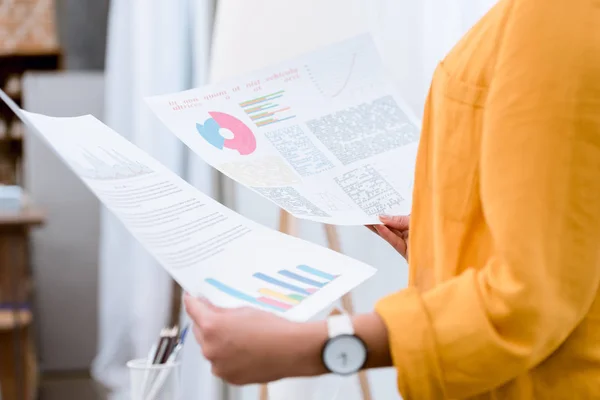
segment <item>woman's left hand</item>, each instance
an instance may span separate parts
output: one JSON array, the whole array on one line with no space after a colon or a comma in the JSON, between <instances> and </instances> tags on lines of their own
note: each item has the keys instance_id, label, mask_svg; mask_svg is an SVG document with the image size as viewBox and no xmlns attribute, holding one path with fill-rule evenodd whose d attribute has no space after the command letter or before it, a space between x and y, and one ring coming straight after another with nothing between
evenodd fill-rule
<instances>
[{"instance_id":1,"label":"woman's left hand","mask_svg":"<svg viewBox=\"0 0 600 400\"><path fill-rule=\"evenodd\" d=\"M406 216L380 216L380 220L385 225L370 225L366 227L378 235L386 241L408 261L410 215Z\"/></svg>"},{"instance_id":2,"label":"woman's left hand","mask_svg":"<svg viewBox=\"0 0 600 400\"><path fill-rule=\"evenodd\" d=\"M197 299L185 294L185 309L193 321L193 332L202 349L205 358L211 362L213 374L232 384L238 385L254 383L264 383L288 377L314 375L324 372L320 360L320 350L327 337L327 329L323 323L295 323L266 312L251 308L226 309L215 306L203 299Z\"/></svg>"}]
</instances>

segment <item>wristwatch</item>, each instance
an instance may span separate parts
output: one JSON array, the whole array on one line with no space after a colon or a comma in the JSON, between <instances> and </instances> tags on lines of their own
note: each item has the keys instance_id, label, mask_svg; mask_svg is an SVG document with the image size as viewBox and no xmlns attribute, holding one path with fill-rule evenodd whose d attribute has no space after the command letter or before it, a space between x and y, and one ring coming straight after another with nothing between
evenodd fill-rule
<instances>
[{"instance_id":1,"label":"wristwatch","mask_svg":"<svg viewBox=\"0 0 600 400\"><path fill-rule=\"evenodd\" d=\"M332 373L340 375L350 375L358 372L363 368L367 360L367 348L364 342L354 334L354 330L351 319L347 314L331 315L327 320L329 338L323 347L322 354L322 360L326 368Z\"/></svg>"}]
</instances>

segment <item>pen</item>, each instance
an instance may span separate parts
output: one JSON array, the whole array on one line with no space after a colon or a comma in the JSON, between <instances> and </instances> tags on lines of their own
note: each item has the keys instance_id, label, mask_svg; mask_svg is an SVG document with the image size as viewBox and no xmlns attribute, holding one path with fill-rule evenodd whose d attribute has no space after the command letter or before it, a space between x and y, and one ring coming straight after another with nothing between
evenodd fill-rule
<instances>
[{"instance_id":1,"label":"pen","mask_svg":"<svg viewBox=\"0 0 600 400\"><path fill-rule=\"evenodd\" d=\"M178 327L173 327L167 334L167 343L165 347L165 351L161 358L159 362L160 364L164 364L168 359L171 353L176 345L178 341L177 339L178 333Z\"/></svg>"},{"instance_id":2,"label":"pen","mask_svg":"<svg viewBox=\"0 0 600 400\"><path fill-rule=\"evenodd\" d=\"M145 399L149 400L153 400L158 393L158 392L162 387L170 372L171 372L170 368L165 370L161 371L159 377L154 383L148 397ZM189 324L182 332L179 339L177 344L167 359L166 364L169 365L175 363L178 355L181 350L183 346L186 335L189 329Z\"/></svg>"},{"instance_id":3,"label":"pen","mask_svg":"<svg viewBox=\"0 0 600 400\"><path fill-rule=\"evenodd\" d=\"M145 370L141 388L142 393L146 393L146 387L148 382L149 374L150 371L149 368L152 364L155 355L157 350L158 346L157 344L154 344L148 354L146 361L146 370Z\"/></svg>"},{"instance_id":4,"label":"pen","mask_svg":"<svg viewBox=\"0 0 600 400\"><path fill-rule=\"evenodd\" d=\"M182 332L180 336L179 343L183 343L183 342L188 331L190 326L190 324L188 323Z\"/></svg>"},{"instance_id":5,"label":"pen","mask_svg":"<svg viewBox=\"0 0 600 400\"><path fill-rule=\"evenodd\" d=\"M168 347L167 329L162 329L160 335L160 337L156 352L153 358L152 364L156 364L160 362L164 356L166 349L167 345Z\"/></svg>"}]
</instances>

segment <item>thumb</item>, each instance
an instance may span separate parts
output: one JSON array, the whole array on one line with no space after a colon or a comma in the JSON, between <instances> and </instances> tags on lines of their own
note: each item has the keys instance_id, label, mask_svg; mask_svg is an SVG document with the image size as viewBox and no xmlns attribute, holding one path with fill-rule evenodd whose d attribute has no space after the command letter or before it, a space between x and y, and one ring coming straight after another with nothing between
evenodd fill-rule
<instances>
[{"instance_id":1,"label":"thumb","mask_svg":"<svg viewBox=\"0 0 600 400\"><path fill-rule=\"evenodd\" d=\"M211 305L206 301L202 299L195 298L190 295L186 293L184 300L185 309L187 313L193 321L197 324L208 315L213 312Z\"/></svg>"},{"instance_id":2,"label":"thumb","mask_svg":"<svg viewBox=\"0 0 600 400\"><path fill-rule=\"evenodd\" d=\"M223 310L224 309L220 307L216 305L215 305L206 298L204 297L200 297L196 299L196 300L203 304L203 305L211 311L214 312L219 312Z\"/></svg>"},{"instance_id":3,"label":"thumb","mask_svg":"<svg viewBox=\"0 0 600 400\"><path fill-rule=\"evenodd\" d=\"M409 230L410 216L394 216L380 215L380 219L382 223L395 229L401 231Z\"/></svg>"}]
</instances>

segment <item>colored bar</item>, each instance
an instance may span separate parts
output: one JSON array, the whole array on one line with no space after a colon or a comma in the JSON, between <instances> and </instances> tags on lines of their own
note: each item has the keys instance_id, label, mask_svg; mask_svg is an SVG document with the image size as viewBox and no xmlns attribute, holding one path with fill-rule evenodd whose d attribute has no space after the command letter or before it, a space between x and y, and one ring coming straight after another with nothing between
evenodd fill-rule
<instances>
[{"instance_id":1,"label":"colored bar","mask_svg":"<svg viewBox=\"0 0 600 400\"><path fill-rule=\"evenodd\" d=\"M278 94L280 95L269 95L267 99L267 101L268 101L278 98L283 97L283 94Z\"/></svg>"},{"instance_id":2,"label":"colored bar","mask_svg":"<svg viewBox=\"0 0 600 400\"><path fill-rule=\"evenodd\" d=\"M250 108L245 109L246 114L247 113L251 113L257 111L259 111L265 108L265 106L273 106L269 103L266 104Z\"/></svg>"},{"instance_id":3,"label":"colored bar","mask_svg":"<svg viewBox=\"0 0 600 400\"><path fill-rule=\"evenodd\" d=\"M276 300L266 297L261 297L257 299L259 303L273 307L285 310L288 310L293 307L292 305L280 302Z\"/></svg>"},{"instance_id":4,"label":"colored bar","mask_svg":"<svg viewBox=\"0 0 600 400\"><path fill-rule=\"evenodd\" d=\"M253 277L283 288L305 295L311 295L310 289L304 289L300 287L292 285L288 283L271 277L262 273L254 273Z\"/></svg>"},{"instance_id":5,"label":"colored bar","mask_svg":"<svg viewBox=\"0 0 600 400\"><path fill-rule=\"evenodd\" d=\"M278 272L278 273L289 278L294 279L300 282L314 286L320 288L324 286L325 286L325 284L302 276L286 270L282 270Z\"/></svg>"},{"instance_id":6,"label":"colored bar","mask_svg":"<svg viewBox=\"0 0 600 400\"><path fill-rule=\"evenodd\" d=\"M306 265L301 265L297 266L297 269L322 278L326 279L330 281L335 280L336 276L330 274L319 270L308 266Z\"/></svg>"},{"instance_id":7,"label":"colored bar","mask_svg":"<svg viewBox=\"0 0 600 400\"><path fill-rule=\"evenodd\" d=\"M263 97L265 98L260 99L256 99L256 101L254 101L248 104L244 105L242 105L246 103L240 103L240 105L243 109L244 108L248 106L255 106L262 103L267 102L281 97L284 95L280 94L282 95L274 95L276 96L270 95Z\"/></svg>"},{"instance_id":8,"label":"colored bar","mask_svg":"<svg viewBox=\"0 0 600 400\"><path fill-rule=\"evenodd\" d=\"M240 106L244 108L245 107L254 105L259 104L263 102L268 101L268 95L266 96L264 96L239 103Z\"/></svg>"},{"instance_id":9,"label":"colored bar","mask_svg":"<svg viewBox=\"0 0 600 400\"><path fill-rule=\"evenodd\" d=\"M252 121L266 117L272 116L277 113L286 111L290 109L290 107L289 107L269 112L265 112L261 114L257 114L253 116L251 116Z\"/></svg>"},{"instance_id":10,"label":"colored bar","mask_svg":"<svg viewBox=\"0 0 600 400\"><path fill-rule=\"evenodd\" d=\"M273 112L263 112L265 113L258 114L251 116L251 119L254 120L270 116L274 115L273 114Z\"/></svg>"},{"instance_id":11,"label":"colored bar","mask_svg":"<svg viewBox=\"0 0 600 400\"><path fill-rule=\"evenodd\" d=\"M255 124L260 127L261 126L266 125L275 121L272 117L271 119L260 121Z\"/></svg>"},{"instance_id":12,"label":"colored bar","mask_svg":"<svg viewBox=\"0 0 600 400\"><path fill-rule=\"evenodd\" d=\"M289 107L269 112L265 112L261 114L257 114L251 117L252 120L255 120L275 115L277 113L286 111L290 109L290 107Z\"/></svg>"},{"instance_id":13,"label":"colored bar","mask_svg":"<svg viewBox=\"0 0 600 400\"><path fill-rule=\"evenodd\" d=\"M290 298L298 301L299 302L300 302L305 299L305 297L300 295L294 294L288 294L290 295L286 295Z\"/></svg>"},{"instance_id":14,"label":"colored bar","mask_svg":"<svg viewBox=\"0 0 600 400\"><path fill-rule=\"evenodd\" d=\"M257 123L257 126L263 126L278 122L284 121L293 118L295 118L295 116L291 116L286 118L274 120L269 122L263 121L266 123Z\"/></svg>"},{"instance_id":15,"label":"colored bar","mask_svg":"<svg viewBox=\"0 0 600 400\"><path fill-rule=\"evenodd\" d=\"M246 109L245 111L248 115L252 114L256 112L261 112L261 111L276 107L280 106L278 105L280 104L272 104L274 105L256 107L252 109ZM271 103L266 103L269 104Z\"/></svg>"},{"instance_id":16,"label":"colored bar","mask_svg":"<svg viewBox=\"0 0 600 400\"><path fill-rule=\"evenodd\" d=\"M242 107L245 107L249 105L251 105L264 101L269 100L274 97L271 96L280 95L275 97L274 98L283 96L280 94L284 93L284 90L279 90L281 91L276 92L256 98L245 101L238 104Z\"/></svg>"},{"instance_id":17,"label":"colored bar","mask_svg":"<svg viewBox=\"0 0 600 400\"><path fill-rule=\"evenodd\" d=\"M317 292L318 290L319 289L311 288L307 288L306 290L311 294L313 294Z\"/></svg>"},{"instance_id":18,"label":"colored bar","mask_svg":"<svg viewBox=\"0 0 600 400\"><path fill-rule=\"evenodd\" d=\"M262 302L253 297L246 294L228 286L215 279L209 278L204 281L213 286L226 294L252 304L258 305L278 311L283 311L287 310L287 308L274 305L267 302Z\"/></svg>"},{"instance_id":19,"label":"colored bar","mask_svg":"<svg viewBox=\"0 0 600 400\"><path fill-rule=\"evenodd\" d=\"M273 298L281 300L281 301L294 304L298 304L300 301L284 294L276 291L264 288L259 290L259 293Z\"/></svg>"}]
</instances>

